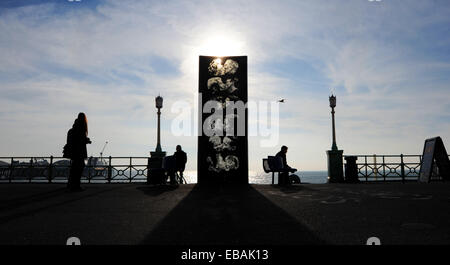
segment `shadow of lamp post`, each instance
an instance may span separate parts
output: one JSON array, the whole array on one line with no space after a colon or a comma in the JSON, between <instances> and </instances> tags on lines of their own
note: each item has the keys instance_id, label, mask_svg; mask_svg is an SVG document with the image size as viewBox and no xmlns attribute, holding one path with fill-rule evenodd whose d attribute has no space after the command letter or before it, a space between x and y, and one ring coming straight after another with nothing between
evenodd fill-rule
<instances>
[{"instance_id":1,"label":"shadow of lamp post","mask_svg":"<svg viewBox=\"0 0 450 265\"><path fill-rule=\"evenodd\" d=\"M336 96L332 95L329 98L330 106L332 110L331 112L332 116L332 134L333 140L331 150L327 150L328 178L328 183L339 183L344 182L343 171L343 150L339 150L336 144L335 121L335 113L334 109L336 106Z\"/></svg>"},{"instance_id":2,"label":"shadow of lamp post","mask_svg":"<svg viewBox=\"0 0 450 265\"><path fill-rule=\"evenodd\" d=\"M163 158L164 158L167 152L162 151L160 140L160 120L161 112L160 110L163 106L163 97L159 96L155 98L155 106L157 109L157 143L155 151L150 152L150 158L148 158L147 175L147 183L152 184L159 184L163 181L164 175L164 171L162 167Z\"/></svg>"}]
</instances>

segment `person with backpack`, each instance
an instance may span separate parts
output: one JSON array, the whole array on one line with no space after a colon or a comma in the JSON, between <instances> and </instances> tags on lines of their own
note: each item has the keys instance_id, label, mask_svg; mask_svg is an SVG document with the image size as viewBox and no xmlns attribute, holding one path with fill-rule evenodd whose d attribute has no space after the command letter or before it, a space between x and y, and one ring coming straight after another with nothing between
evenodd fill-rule
<instances>
[{"instance_id":1,"label":"person with backpack","mask_svg":"<svg viewBox=\"0 0 450 265\"><path fill-rule=\"evenodd\" d=\"M79 113L77 118L74 122L72 128L68 131L67 136L67 142L64 148L63 153L63 157L71 159L71 164L67 187L71 191L75 192L79 191L83 191L80 185L80 181L85 165L85 160L87 157L87 151L86 144L90 144L92 143L88 137L88 125L86 115L83 113Z\"/></svg>"}]
</instances>

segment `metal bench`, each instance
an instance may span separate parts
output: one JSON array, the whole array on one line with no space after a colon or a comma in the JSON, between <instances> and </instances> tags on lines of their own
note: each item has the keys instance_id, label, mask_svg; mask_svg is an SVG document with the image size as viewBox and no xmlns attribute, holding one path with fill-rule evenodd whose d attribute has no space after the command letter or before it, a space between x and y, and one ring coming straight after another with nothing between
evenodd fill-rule
<instances>
[{"instance_id":1,"label":"metal bench","mask_svg":"<svg viewBox=\"0 0 450 265\"><path fill-rule=\"evenodd\" d=\"M272 184L273 186L274 182L275 173L278 173L278 182L280 173L285 172L283 162L281 157L275 156L268 156L267 158L263 159L263 168L265 173L272 173ZM300 178L299 176L292 174L293 175L289 175L290 184L291 183L301 183Z\"/></svg>"},{"instance_id":2,"label":"metal bench","mask_svg":"<svg viewBox=\"0 0 450 265\"><path fill-rule=\"evenodd\" d=\"M281 157L273 156L268 156L267 158L263 159L263 168L266 173L272 173L272 184L274 184L274 181L275 173L278 173L278 177L279 179L279 174L283 172L283 164L282 159Z\"/></svg>"}]
</instances>

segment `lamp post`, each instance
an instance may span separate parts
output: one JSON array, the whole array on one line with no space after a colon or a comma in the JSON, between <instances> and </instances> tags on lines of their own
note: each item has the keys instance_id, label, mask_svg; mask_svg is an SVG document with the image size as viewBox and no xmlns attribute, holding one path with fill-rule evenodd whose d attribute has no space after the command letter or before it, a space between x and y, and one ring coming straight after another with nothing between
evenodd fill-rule
<instances>
[{"instance_id":1,"label":"lamp post","mask_svg":"<svg viewBox=\"0 0 450 265\"><path fill-rule=\"evenodd\" d=\"M333 139L332 146L331 150L338 150L336 143L335 125L335 113L334 109L336 106L336 96L335 96L332 94L329 98L330 106L332 110L331 112L332 116L332 135Z\"/></svg>"},{"instance_id":2,"label":"lamp post","mask_svg":"<svg viewBox=\"0 0 450 265\"><path fill-rule=\"evenodd\" d=\"M164 183L165 179L164 176L165 173L163 167L163 159L167 153L162 151L160 140L160 119L161 111L160 111L163 106L163 99L160 95L155 98L155 106L157 109L157 141L156 150L150 152L151 157L148 158L147 173L147 184L159 184Z\"/></svg>"},{"instance_id":3,"label":"lamp post","mask_svg":"<svg viewBox=\"0 0 450 265\"><path fill-rule=\"evenodd\" d=\"M160 110L163 106L163 98L160 96L159 96L155 98L155 105L158 110L157 113L157 141L156 152L161 153L162 151L160 143L160 118L161 112Z\"/></svg>"},{"instance_id":4,"label":"lamp post","mask_svg":"<svg viewBox=\"0 0 450 265\"><path fill-rule=\"evenodd\" d=\"M343 150L339 150L336 144L335 121L335 113L334 109L336 106L336 96L332 95L329 98L330 106L332 110L331 112L332 116L332 134L333 140L331 150L327 150L328 174L328 182L333 183L339 183L344 182L343 169Z\"/></svg>"}]
</instances>

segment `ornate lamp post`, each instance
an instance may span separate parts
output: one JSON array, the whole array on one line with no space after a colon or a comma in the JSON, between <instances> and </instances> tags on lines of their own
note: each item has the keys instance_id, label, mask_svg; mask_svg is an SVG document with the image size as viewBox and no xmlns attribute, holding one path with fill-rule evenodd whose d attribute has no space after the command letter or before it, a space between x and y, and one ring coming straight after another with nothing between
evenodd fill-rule
<instances>
[{"instance_id":1,"label":"ornate lamp post","mask_svg":"<svg viewBox=\"0 0 450 265\"><path fill-rule=\"evenodd\" d=\"M333 139L332 146L331 150L338 150L336 143L335 125L335 113L334 109L336 106L336 96L332 95L329 98L330 106L332 110L331 112L332 116L332 135Z\"/></svg>"},{"instance_id":2,"label":"ornate lamp post","mask_svg":"<svg viewBox=\"0 0 450 265\"><path fill-rule=\"evenodd\" d=\"M160 118L161 112L160 110L163 106L163 98L160 96L159 96L155 98L155 105L158 110L157 113L157 143L156 150L154 150L158 153L161 153L162 151L160 143Z\"/></svg>"},{"instance_id":3,"label":"ornate lamp post","mask_svg":"<svg viewBox=\"0 0 450 265\"><path fill-rule=\"evenodd\" d=\"M163 183L164 179L164 171L162 167L163 161L164 156L165 158L166 152L162 151L160 140L160 118L161 112L160 110L163 106L163 97L159 96L155 98L155 106L157 109L157 143L155 152L150 152L151 157L148 158L147 183L152 184L159 184Z\"/></svg>"},{"instance_id":4,"label":"ornate lamp post","mask_svg":"<svg viewBox=\"0 0 450 265\"><path fill-rule=\"evenodd\" d=\"M335 121L335 113L334 109L336 106L336 96L332 95L329 98L330 106L332 110L331 112L332 116L332 134L333 140L331 150L327 151L328 173L328 182L333 183L339 183L344 182L343 171L343 150L339 150L336 144Z\"/></svg>"}]
</instances>

